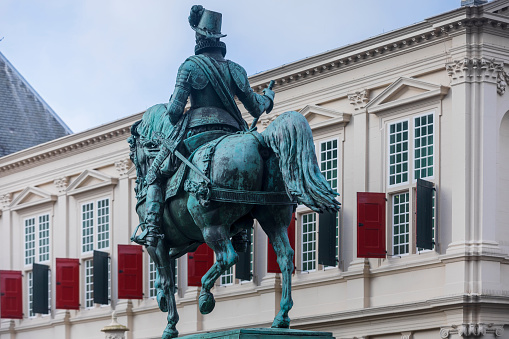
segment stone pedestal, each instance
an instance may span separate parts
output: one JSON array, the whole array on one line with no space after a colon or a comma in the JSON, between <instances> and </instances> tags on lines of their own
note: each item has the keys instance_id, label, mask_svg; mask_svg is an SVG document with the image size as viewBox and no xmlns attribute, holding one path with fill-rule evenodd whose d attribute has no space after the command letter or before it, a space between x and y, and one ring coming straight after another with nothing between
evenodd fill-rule
<instances>
[{"instance_id":1,"label":"stone pedestal","mask_svg":"<svg viewBox=\"0 0 509 339\"><path fill-rule=\"evenodd\" d=\"M192 335L181 337L181 339L217 339L221 338L228 339L295 339L299 338L308 339L335 339L330 332L320 332L286 329L260 328L247 328L245 329L239 329L220 332L211 332Z\"/></svg>"}]
</instances>

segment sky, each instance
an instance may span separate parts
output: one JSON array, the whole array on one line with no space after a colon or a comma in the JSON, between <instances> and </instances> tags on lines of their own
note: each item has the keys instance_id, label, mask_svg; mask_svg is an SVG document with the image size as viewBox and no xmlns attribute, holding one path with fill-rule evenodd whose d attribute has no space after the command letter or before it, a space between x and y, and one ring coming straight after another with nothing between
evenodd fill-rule
<instances>
[{"instance_id":1,"label":"sky","mask_svg":"<svg viewBox=\"0 0 509 339\"><path fill-rule=\"evenodd\" d=\"M0 51L74 132L80 132L143 111L154 104L167 102L173 90L178 67L186 58L194 53L194 32L187 23L191 5L200 4L206 8L223 14L222 33L228 36L222 39L227 45L227 57L243 66L250 75L413 24L428 18L460 7L461 0L217 0L66 0L0 0L0 44Z\"/></svg>"}]
</instances>

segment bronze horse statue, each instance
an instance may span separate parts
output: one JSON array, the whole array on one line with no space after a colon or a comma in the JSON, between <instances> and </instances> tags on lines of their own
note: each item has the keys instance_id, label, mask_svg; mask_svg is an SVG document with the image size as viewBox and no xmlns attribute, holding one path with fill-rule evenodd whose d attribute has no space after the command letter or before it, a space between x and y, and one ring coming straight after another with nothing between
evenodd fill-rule
<instances>
[{"instance_id":1,"label":"bronze horse statue","mask_svg":"<svg viewBox=\"0 0 509 339\"><path fill-rule=\"evenodd\" d=\"M167 186L173 189L173 197L166 200L162 221L164 237L157 245L157 301L161 311L168 312L167 325L162 337L166 339L179 336L175 326L179 319L175 304L173 274L170 261L192 251L205 242L216 254L216 262L201 279L202 286L199 298L199 310L204 314L211 312L215 304L211 290L215 282L223 273L237 262L238 257L230 238L245 229L252 227L253 219L257 220L268 237L275 251L282 274L282 296L279 311L271 327L288 328L290 323L289 312L293 305L291 294L291 277L294 267L292 263L294 252L290 246L287 232L296 204L303 204L318 212L340 210L337 196L321 173L317 163L311 130L305 118L297 112L290 111L281 114L261 134L253 130L236 133L227 133L196 148L189 158L195 170L184 164L168 182ZM166 107L163 103L148 108L141 121L133 125L130 139L131 157L137 169L137 213L142 221L145 217L144 179L150 166L150 153L157 151L160 146L153 140L168 135L174 128L164 114Z\"/></svg>"}]
</instances>

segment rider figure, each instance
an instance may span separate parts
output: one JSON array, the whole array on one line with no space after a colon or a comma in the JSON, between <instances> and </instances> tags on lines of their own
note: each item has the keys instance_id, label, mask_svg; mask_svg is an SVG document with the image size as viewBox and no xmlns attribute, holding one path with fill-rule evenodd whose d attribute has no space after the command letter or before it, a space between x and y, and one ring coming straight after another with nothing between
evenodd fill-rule
<instances>
[{"instance_id":1,"label":"rider figure","mask_svg":"<svg viewBox=\"0 0 509 339\"><path fill-rule=\"evenodd\" d=\"M196 38L195 55L187 59L179 68L174 91L166 108L166 114L176 129L186 133L172 133L173 138L171 142L178 146L184 138L188 138L203 132L219 130L230 132L247 131L248 127L234 101L234 95L242 102L247 110L253 117L258 118L265 110L268 114L273 108L274 92L268 88L264 89L264 95L257 94L251 89L246 72L241 66L229 60L224 59L226 52L226 45L218 39L227 36L221 33L222 14L204 9L201 5L196 5L191 8L189 20L192 29L196 31ZM147 228L147 232L144 240L146 246L157 246L158 239L162 238L161 221L164 204L164 186L169 173L161 174L160 167L151 170L155 174L147 179L146 216L144 222ZM161 157L168 157L169 164L175 164L176 157L172 154L166 154ZM191 104L190 110L184 113L184 109L190 96ZM170 172L174 172L177 166L173 165Z\"/></svg>"}]
</instances>

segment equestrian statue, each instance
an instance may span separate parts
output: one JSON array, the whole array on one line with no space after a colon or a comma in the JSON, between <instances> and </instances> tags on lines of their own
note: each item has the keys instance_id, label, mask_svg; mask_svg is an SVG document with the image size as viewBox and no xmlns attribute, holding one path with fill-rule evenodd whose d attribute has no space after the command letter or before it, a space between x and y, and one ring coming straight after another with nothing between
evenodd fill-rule
<instances>
[{"instance_id":1,"label":"equestrian statue","mask_svg":"<svg viewBox=\"0 0 509 339\"><path fill-rule=\"evenodd\" d=\"M306 120L301 114L291 111L280 114L262 133L256 132L256 123L263 112L271 113L274 102L273 81L260 95L251 89L246 72L239 64L225 59L226 45L219 39L226 36L221 33L222 15L196 5L191 8L189 22L196 35L195 55L187 58L178 70L175 88L168 103L155 105L146 110L141 120L133 124L129 139L131 159L137 170L136 193L137 202L136 210L141 222L130 240L145 246L157 269L156 287L158 305L161 311L169 313L162 339L178 337L176 326L179 319L175 303L172 261L205 243L215 252L216 262L202 278L199 299L199 309L202 314L208 314L213 310L215 303L211 290L216 280L239 260L236 252L247 251L243 240L255 218L269 238L275 251L282 274L282 295L279 312L271 325L276 328L289 328L290 320L288 313L293 304L291 296L291 278L294 252L290 246L287 230L297 204L303 204L318 212L340 210L336 195L321 173L317 163L311 130ZM243 118L235 100L236 96L254 118L251 129ZM187 100L190 99L190 108L186 111Z\"/></svg>"}]
</instances>

